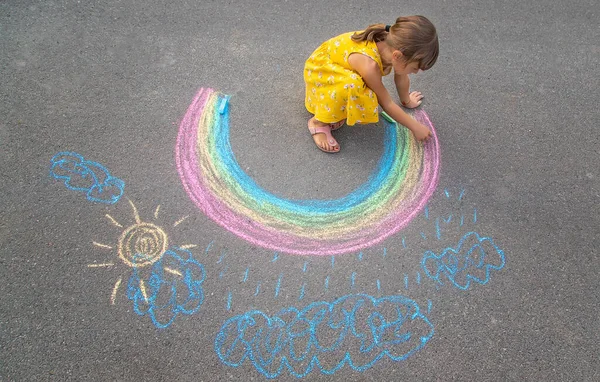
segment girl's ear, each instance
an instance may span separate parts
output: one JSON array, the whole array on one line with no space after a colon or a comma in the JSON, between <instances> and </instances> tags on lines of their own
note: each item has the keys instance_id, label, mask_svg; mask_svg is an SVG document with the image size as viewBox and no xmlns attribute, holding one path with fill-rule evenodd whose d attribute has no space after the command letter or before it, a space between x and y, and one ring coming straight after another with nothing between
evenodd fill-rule
<instances>
[{"instance_id":1,"label":"girl's ear","mask_svg":"<svg viewBox=\"0 0 600 382\"><path fill-rule=\"evenodd\" d=\"M393 58L396 60L398 60L402 58L403 56L402 52L398 50L394 50L392 53Z\"/></svg>"}]
</instances>

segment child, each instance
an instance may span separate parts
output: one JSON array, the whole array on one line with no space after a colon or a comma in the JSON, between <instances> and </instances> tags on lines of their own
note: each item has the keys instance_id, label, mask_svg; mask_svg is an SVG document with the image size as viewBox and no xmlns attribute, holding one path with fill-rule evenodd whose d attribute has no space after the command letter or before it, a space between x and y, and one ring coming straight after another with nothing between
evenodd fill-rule
<instances>
[{"instance_id":1,"label":"child","mask_svg":"<svg viewBox=\"0 0 600 382\"><path fill-rule=\"evenodd\" d=\"M331 131L338 129L345 123L349 125L372 123L378 122L378 104L395 120L410 129L418 140L425 140L432 135L429 129L406 114L399 105L395 104L382 82L382 77L394 70L394 80L402 105L408 108L414 108L420 105L423 97L420 92L409 92L410 84L408 74L415 74L420 70L429 70L437 60L439 49L436 29L428 19L422 16L399 17L394 25L372 24L365 31L346 33L324 42L309 58L305 63L304 78L306 85L305 105L308 111L315 116L308 121L308 127L317 146L323 151L331 153L338 152L340 148L338 142L333 138Z\"/></svg>"}]
</instances>

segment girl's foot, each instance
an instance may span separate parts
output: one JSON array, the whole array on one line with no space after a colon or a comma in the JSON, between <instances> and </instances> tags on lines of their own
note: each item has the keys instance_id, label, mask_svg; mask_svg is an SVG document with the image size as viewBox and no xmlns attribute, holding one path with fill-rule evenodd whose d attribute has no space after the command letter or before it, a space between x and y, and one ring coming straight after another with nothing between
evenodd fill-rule
<instances>
[{"instance_id":1,"label":"girl's foot","mask_svg":"<svg viewBox=\"0 0 600 382\"><path fill-rule=\"evenodd\" d=\"M331 134L331 131L339 129L343 124L344 120L331 124L324 123L319 121L312 117L308 122L308 127L318 148L325 152L332 153L338 152L340 149L339 144Z\"/></svg>"}]
</instances>

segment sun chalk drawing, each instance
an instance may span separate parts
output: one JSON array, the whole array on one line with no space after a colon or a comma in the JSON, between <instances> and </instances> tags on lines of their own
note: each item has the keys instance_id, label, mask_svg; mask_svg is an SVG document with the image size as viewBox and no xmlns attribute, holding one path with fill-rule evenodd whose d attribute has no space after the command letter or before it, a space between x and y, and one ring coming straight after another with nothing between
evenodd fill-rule
<instances>
[{"instance_id":1,"label":"sun chalk drawing","mask_svg":"<svg viewBox=\"0 0 600 382\"><path fill-rule=\"evenodd\" d=\"M116 250L117 257L132 273L127 284L127 297L134 302L134 311L140 315L149 315L155 326L165 328L171 324L178 314L193 314L199 309L204 299L204 295L201 285L205 277L204 267L194 259L189 249L197 245L189 244L173 247L165 230L157 224L143 221L142 220L134 203L129 200L133 213L134 223L126 227L110 215L105 215L112 225L123 230L115 245L93 242L96 247L108 250ZM123 278L119 277L113 286L110 302L114 306ZM111 268L115 266L114 262L88 264L88 268ZM186 219L182 218L174 223L172 227L176 227ZM158 219L159 205L154 212L154 218Z\"/></svg>"},{"instance_id":2,"label":"sun chalk drawing","mask_svg":"<svg viewBox=\"0 0 600 382\"><path fill-rule=\"evenodd\" d=\"M205 278L205 272L203 266L193 258L192 253L187 250L175 247L166 251L160 259L152 265L152 270L149 276L145 276L137 267L133 267L133 274L130 278L128 284L127 297L134 302L134 311L139 315L149 315L155 326L159 328L165 328L172 324L178 314L192 315L200 309L204 299L202 284Z\"/></svg>"},{"instance_id":3,"label":"sun chalk drawing","mask_svg":"<svg viewBox=\"0 0 600 382\"><path fill-rule=\"evenodd\" d=\"M322 373L332 375L346 365L354 370L362 372L368 369L386 356L395 361L403 360L422 348L434 335L434 326L423 313L415 301L399 295L377 298L364 294L356 294L342 297L332 302L314 302L300 310L293 307L284 308L272 317L258 310L252 310L225 321L215 339L215 350L222 363L232 367L238 367L248 361L266 378L276 378L287 370L292 375L299 378L305 377L316 368Z\"/></svg>"},{"instance_id":4,"label":"sun chalk drawing","mask_svg":"<svg viewBox=\"0 0 600 382\"><path fill-rule=\"evenodd\" d=\"M415 111L413 117L431 128L434 137L425 144L418 142L409 130L394 123L383 121L385 128L384 152L376 168L367 181L352 192L342 198L333 200L292 200L279 197L264 190L240 168L230 144L228 97L209 89L200 89L181 122L175 150L177 168L186 192L201 211L221 226L253 244L285 253L308 255L330 255L354 252L378 243L402 229L423 209L436 187L439 175L440 151L436 133L425 111Z\"/></svg>"},{"instance_id":5,"label":"sun chalk drawing","mask_svg":"<svg viewBox=\"0 0 600 382\"><path fill-rule=\"evenodd\" d=\"M491 238L481 236L474 232L469 232L461 238L456 248L446 248L438 255L431 251L425 251L421 264L426 275L440 285L445 285L442 279L446 278L456 287L463 290L467 290L470 286L472 281L484 285L489 281L491 271L494 270L498 271L504 267L505 263L505 253L495 244Z\"/></svg>"},{"instance_id":6,"label":"sun chalk drawing","mask_svg":"<svg viewBox=\"0 0 600 382\"><path fill-rule=\"evenodd\" d=\"M50 173L54 178L62 180L67 188L71 190L85 192L88 200L95 202L99 202L109 204L113 204L117 202L123 194L125 185L123 180L113 177L105 167L95 162L85 160L83 156L74 152L60 152L51 159L51 168Z\"/></svg>"}]
</instances>

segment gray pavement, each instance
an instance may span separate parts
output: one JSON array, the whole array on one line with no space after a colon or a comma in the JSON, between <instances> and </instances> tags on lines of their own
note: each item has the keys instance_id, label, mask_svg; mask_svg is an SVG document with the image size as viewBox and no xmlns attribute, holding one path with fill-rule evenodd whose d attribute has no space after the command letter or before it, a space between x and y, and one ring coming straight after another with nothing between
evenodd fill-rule
<instances>
[{"instance_id":1,"label":"gray pavement","mask_svg":"<svg viewBox=\"0 0 600 382\"><path fill-rule=\"evenodd\" d=\"M0 196L0 380L195 381L237 380L428 381L599 381L599 300L600 152L598 103L600 99L600 4L596 1L336 1L98 1L0 1ZM368 181L384 152L384 124L344 127L336 135L343 149L338 155L318 152L307 131L302 70L305 58L323 41L337 34L412 14L423 14L435 22L442 51L434 68L413 78L412 87L425 93L424 107L437 131L441 153L439 184L427 204L409 224L379 243L333 256L295 255L262 246L216 223L193 202L179 176L175 150L180 123L199 88L210 88L232 96L229 106L231 148L240 167L258 186L281 200L337 200ZM245 217L250 227L256 227L251 210ZM68 172L74 162L87 173Z\"/></svg>"}]
</instances>

